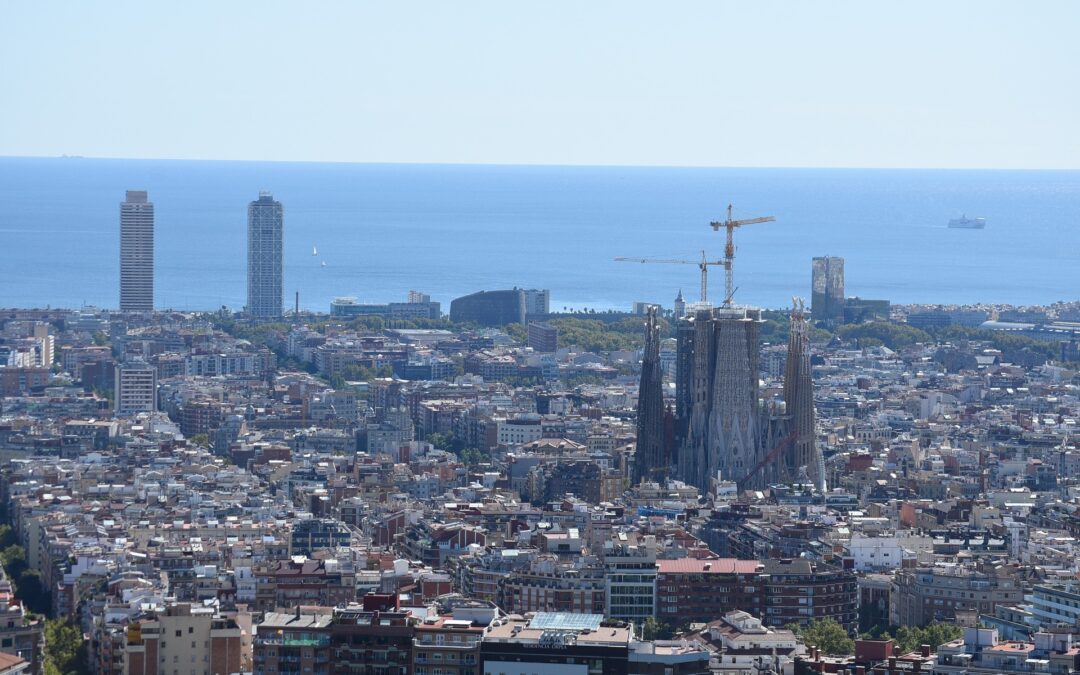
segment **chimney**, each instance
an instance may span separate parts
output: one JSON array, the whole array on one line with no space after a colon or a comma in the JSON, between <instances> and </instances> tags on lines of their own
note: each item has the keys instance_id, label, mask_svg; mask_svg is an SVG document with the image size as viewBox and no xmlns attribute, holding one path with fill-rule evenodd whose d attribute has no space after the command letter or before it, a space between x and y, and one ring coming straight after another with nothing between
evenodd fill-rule
<instances>
[{"instance_id":1,"label":"chimney","mask_svg":"<svg viewBox=\"0 0 1080 675\"><path fill-rule=\"evenodd\" d=\"M896 670L896 657L891 655L888 659L888 668L890 673Z\"/></svg>"},{"instance_id":2,"label":"chimney","mask_svg":"<svg viewBox=\"0 0 1080 675\"><path fill-rule=\"evenodd\" d=\"M931 654L931 646L927 644L923 644L920 648L920 653L923 658L929 658Z\"/></svg>"}]
</instances>

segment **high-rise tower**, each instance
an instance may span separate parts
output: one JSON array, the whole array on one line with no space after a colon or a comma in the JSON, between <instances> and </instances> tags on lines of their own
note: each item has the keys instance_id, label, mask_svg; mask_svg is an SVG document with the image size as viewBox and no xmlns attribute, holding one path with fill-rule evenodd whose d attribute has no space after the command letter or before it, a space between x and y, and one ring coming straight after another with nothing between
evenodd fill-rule
<instances>
[{"instance_id":1,"label":"high-rise tower","mask_svg":"<svg viewBox=\"0 0 1080 675\"><path fill-rule=\"evenodd\" d=\"M665 450L665 414L663 402L662 375L659 353L660 335L656 307L649 307L645 326L645 339L637 411L637 439L632 483L636 485L644 479L662 481L669 468L670 461Z\"/></svg>"},{"instance_id":2,"label":"high-rise tower","mask_svg":"<svg viewBox=\"0 0 1080 675\"><path fill-rule=\"evenodd\" d=\"M250 203L248 209L248 239L247 312L255 318L277 318L282 315L283 307L283 208L281 203L274 200L270 192L261 192L258 199Z\"/></svg>"},{"instance_id":3,"label":"high-rise tower","mask_svg":"<svg viewBox=\"0 0 1080 675\"><path fill-rule=\"evenodd\" d=\"M154 204L148 201L147 191L127 190L125 201L120 204L120 311L152 311L154 291Z\"/></svg>"},{"instance_id":4,"label":"high-rise tower","mask_svg":"<svg viewBox=\"0 0 1080 675\"><path fill-rule=\"evenodd\" d=\"M819 491L824 489L824 471L823 460L816 443L815 418L812 376L809 347L809 328L805 317L804 306L802 300L795 300L792 310L783 394L788 421L787 430L794 437L784 450L782 465L782 480L795 481L803 469Z\"/></svg>"},{"instance_id":5,"label":"high-rise tower","mask_svg":"<svg viewBox=\"0 0 1080 675\"><path fill-rule=\"evenodd\" d=\"M761 463L763 444L760 432L759 389L759 343L761 312L756 308L731 307L697 309L679 332L680 412L689 417L679 421L685 430L679 454L679 474L681 479L707 491L719 472L721 479L740 482Z\"/></svg>"},{"instance_id":6,"label":"high-rise tower","mask_svg":"<svg viewBox=\"0 0 1080 675\"><path fill-rule=\"evenodd\" d=\"M811 313L814 322L823 322L830 325L842 322L845 297L844 278L844 259L839 257L825 256L813 258L812 278Z\"/></svg>"}]
</instances>

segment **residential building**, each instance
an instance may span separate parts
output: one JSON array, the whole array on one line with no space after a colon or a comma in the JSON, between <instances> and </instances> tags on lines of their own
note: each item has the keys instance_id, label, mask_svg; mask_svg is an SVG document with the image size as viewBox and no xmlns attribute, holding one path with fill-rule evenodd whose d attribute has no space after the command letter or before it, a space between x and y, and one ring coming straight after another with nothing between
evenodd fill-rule
<instances>
[{"instance_id":1,"label":"residential building","mask_svg":"<svg viewBox=\"0 0 1080 675\"><path fill-rule=\"evenodd\" d=\"M537 352L549 353L557 351L558 346L558 329L547 323L534 321L529 323L527 340L528 346Z\"/></svg>"},{"instance_id":2,"label":"residential building","mask_svg":"<svg viewBox=\"0 0 1080 675\"><path fill-rule=\"evenodd\" d=\"M251 670L251 653L244 648L244 631L235 620L220 616L214 608L185 603L171 603L150 618L133 623L129 627L124 653L125 675L223 675Z\"/></svg>"},{"instance_id":3,"label":"residential building","mask_svg":"<svg viewBox=\"0 0 1080 675\"><path fill-rule=\"evenodd\" d=\"M270 611L265 613L254 640L253 649L253 675L279 675L291 672L302 673L306 675L327 675L331 672L330 649L330 626L334 615L329 608L320 608L314 612L309 609L303 612L298 605L293 612L282 613Z\"/></svg>"},{"instance_id":4,"label":"residential building","mask_svg":"<svg viewBox=\"0 0 1080 675\"><path fill-rule=\"evenodd\" d=\"M293 523L290 539L290 555L296 556L300 555L310 557L316 552L325 551L334 551L340 548L348 548L352 538L349 528L343 523L334 519L321 518L300 520Z\"/></svg>"},{"instance_id":5,"label":"residential building","mask_svg":"<svg viewBox=\"0 0 1080 675\"><path fill-rule=\"evenodd\" d=\"M524 297L526 315L530 317L543 317L550 313L550 291L546 289L528 289L523 291Z\"/></svg>"},{"instance_id":6,"label":"residential building","mask_svg":"<svg viewBox=\"0 0 1080 675\"><path fill-rule=\"evenodd\" d=\"M134 361L129 363L115 366L115 410L117 415L132 415L145 412L153 412L157 410L157 372L155 367L142 361Z\"/></svg>"},{"instance_id":7,"label":"residential building","mask_svg":"<svg viewBox=\"0 0 1080 675\"><path fill-rule=\"evenodd\" d=\"M894 578L890 606L891 611L890 624L922 626L933 621L956 621L958 612L993 615L998 604L1019 604L1023 598L1021 583L1017 577L1015 568L988 563L975 564L938 564L933 566L899 570Z\"/></svg>"},{"instance_id":8,"label":"residential building","mask_svg":"<svg viewBox=\"0 0 1080 675\"><path fill-rule=\"evenodd\" d=\"M655 598L657 569L656 565L657 551L656 538L652 535L639 536L620 532L607 541L604 546L603 562L607 570L607 602L605 616L614 619L629 621L641 625L647 618L655 616Z\"/></svg>"},{"instance_id":9,"label":"residential building","mask_svg":"<svg viewBox=\"0 0 1080 675\"><path fill-rule=\"evenodd\" d=\"M732 609L745 611L760 617L766 597L761 582L762 564L756 560L679 558L672 560L663 559L656 562L656 618L672 626L680 626L688 622L706 623L713 620L724 612Z\"/></svg>"}]
</instances>

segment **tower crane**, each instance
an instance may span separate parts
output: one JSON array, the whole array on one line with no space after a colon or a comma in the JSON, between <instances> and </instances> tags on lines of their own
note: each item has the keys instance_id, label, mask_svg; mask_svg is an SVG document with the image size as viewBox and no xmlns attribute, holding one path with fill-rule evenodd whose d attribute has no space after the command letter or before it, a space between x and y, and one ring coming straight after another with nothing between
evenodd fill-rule
<instances>
[{"instance_id":1,"label":"tower crane","mask_svg":"<svg viewBox=\"0 0 1080 675\"><path fill-rule=\"evenodd\" d=\"M722 266L726 269L730 270L730 261L724 260L708 261L704 250L702 252L700 261L673 259L647 258L617 257L614 261L627 262L671 264L687 264L698 265L701 272L701 279L700 298L702 303L707 303L707 278L709 266Z\"/></svg>"},{"instance_id":2,"label":"tower crane","mask_svg":"<svg viewBox=\"0 0 1080 675\"><path fill-rule=\"evenodd\" d=\"M716 232L722 227L726 228L726 240L724 260L725 274L725 299L723 305L730 308L734 292L732 267L735 251L733 240L733 229L746 225L758 223L775 221L775 217L769 216L738 220L732 220L732 206L730 203L727 208L727 219L723 221L716 221L709 223Z\"/></svg>"}]
</instances>

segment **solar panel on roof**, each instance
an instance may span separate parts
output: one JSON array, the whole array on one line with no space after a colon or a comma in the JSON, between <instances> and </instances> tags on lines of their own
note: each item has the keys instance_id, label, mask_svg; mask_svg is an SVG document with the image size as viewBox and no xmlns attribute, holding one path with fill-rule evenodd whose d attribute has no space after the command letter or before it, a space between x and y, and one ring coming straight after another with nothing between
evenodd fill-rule
<instances>
[{"instance_id":1,"label":"solar panel on roof","mask_svg":"<svg viewBox=\"0 0 1080 675\"><path fill-rule=\"evenodd\" d=\"M537 612L529 624L530 628L545 630L565 630L569 631L594 630L599 629L603 616L598 614L585 614L561 612Z\"/></svg>"}]
</instances>

